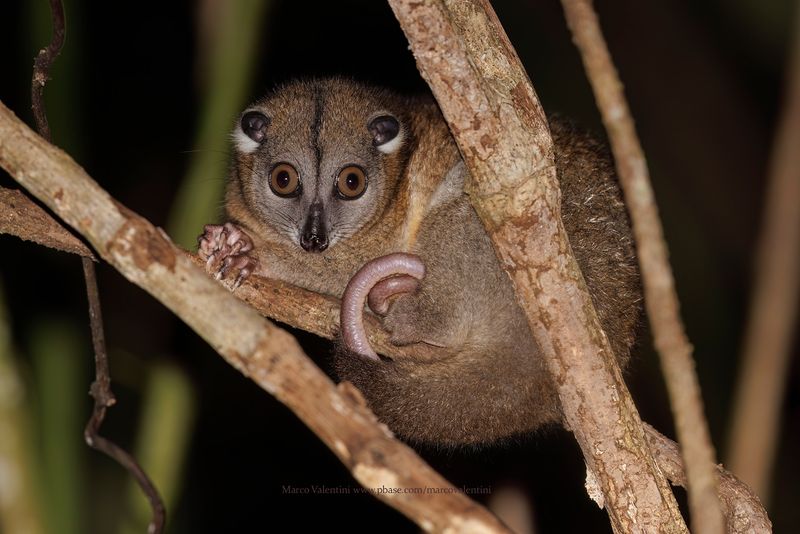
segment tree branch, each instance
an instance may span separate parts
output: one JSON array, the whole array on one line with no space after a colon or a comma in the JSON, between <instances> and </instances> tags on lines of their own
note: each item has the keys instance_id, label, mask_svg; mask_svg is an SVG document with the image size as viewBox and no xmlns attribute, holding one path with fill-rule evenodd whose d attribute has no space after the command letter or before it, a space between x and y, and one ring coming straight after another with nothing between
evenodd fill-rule
<instances>
[{"instance_id":1,"label":"tree branch","mask_svg":"<svg viewBox=\"0 0 800 534\"><path fill-rule=\"evenodd\" d=\"M397 492L376 493L377 497L413 520L425 531L454 531L509 532L494 516L462 494L425 463L408 447L394 439L386 427L378 423L358 391L348 383L334 385L308 358L291 335L259 316L257 312L231 295L190 260L159 230L115 201L103 190L68 156L39 137L0 103L0 165L21 184L90 241L96 252L130 280L149 292L174 312L210 344L233 366L294 411L326 444L351 471L354 477L367 488L398 488ZM443 488L436 494L424 493L426 488Z\"/></svg>"},{"instance_id":2,"label":"tree branch","mask_svg":"<svg viewBox=\"0 0 800 534\"><path fill-rule=\"evenodd\" d=\"M759 533L768 533L772 531L771 523L764 509L755 493L732 474L719 466L715 466L715 474L717 478L721 508L727 520L727 532L734 534ZM687 479L683 461L677 444L661 434L648 424L644 423L647 438L654 455L659 466L673 484L686 487Z\"/></svg>"},{"instance_id":3,"label":"tree branch","mask_svg":"<svg viewBox=\"0 0 800 534\"><path fill-rule=\"evenodd\" d=\"M688 473L688 491L693 530L699 534L721 534L725 527L717 496L714 450L703 411L702 397L692 357L692 348L685 333L679 311L679 305L662 230L645 160L623 92L622 86L611 58L590 0L562 0L567 22L581 55L608 133L625 199L631 216L644 288L646 307L668 390L677 431Z\"/></svg>"},{"instance_id":4,"label":"tree branch","mask_svg":"<svg viewBox=\"0 0 800 534\"><path fill-rule=\"evenodd\" d=\"M526 73L489 4L484 0L389 0L410 43L420 71L432 89L471 172L469 194L494 243L499 259L511 278L538 345L555 380L566 423L579 442L589 470L601 487L604 502L615 532L687 532L670 487L652 458L636 408L624 383L606 337L601 328L560 219L559 193L550 136L544 115Z\"/></svg>"},{"instance_id":5,"label":"tree branch","mask_svg":"<svg viewBox=\"0 0 800 534\"><path fill-rule=\"evenodd\" d=\"M65 40L66 30L64 7L61 0L49 0L52 22L52 38L47 47L40 50L34 60L31 88L31 103L35 121L40 134L47 140L51 140L51 133L45 109L43 97L44 88L50 77L50 69L56 58L60 55Z\"/></svg>"},{"instance_id":6,"label":"tree branch","mask_svg":"<svg viewBox=\"0 0 800 534\"><path fill-rule=\"evenodd\" d=\"M44 210L35 203L21 191L0 187L0 234L7 234L14 235L24 240L31 241L50 248L94 259L94 255L86 245L67 230Z\"/></svg>"}]
</instances>

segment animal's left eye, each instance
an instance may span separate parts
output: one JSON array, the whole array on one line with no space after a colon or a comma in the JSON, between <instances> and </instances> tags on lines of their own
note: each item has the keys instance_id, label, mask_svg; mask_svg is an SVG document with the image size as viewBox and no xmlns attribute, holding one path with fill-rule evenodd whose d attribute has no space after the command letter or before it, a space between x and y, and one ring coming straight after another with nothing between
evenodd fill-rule
<instances>
[{"instance_id":1,"label":"animal's left eye","mask_svg":"<svg viewBox=\"0 0 800 534\"><path fill-rule=\"evenodd\" d=\"M348 200L356 199L363 194L367 187L367 179L363 170L357 166L348 166L340 171L336 183L336 191L339 197Z\"/></svg>"}]
</instances>

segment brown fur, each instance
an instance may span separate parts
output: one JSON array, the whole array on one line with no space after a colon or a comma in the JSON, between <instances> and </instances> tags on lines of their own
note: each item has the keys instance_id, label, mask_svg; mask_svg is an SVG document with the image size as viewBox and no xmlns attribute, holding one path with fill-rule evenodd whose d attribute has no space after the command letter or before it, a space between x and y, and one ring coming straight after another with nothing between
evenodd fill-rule
<instances>
[{"instance_id":1,"label":"brown fur","mask_svg":"<svg viewBox=\"0 0 800 534\"><path fill-rule=\"evenodd\" d=\"M561 419L557 396L506 274L501 269L482 225L463 192L464 168L453 140L434 102L429 99L405 99L381 90L338 79L289 84L248 109L262 110L271 120L267 133L268 143L251 155L239 153L234 162L226 200L227 214L253 238L260 272L320 292L340 297L348 280L366 261L391 252L406 251L420 255L428 270L418 293L402 295L394 301L384 322L396 344L427 342L449 348L438 361L403 360L371 362L339 349L335 358L338 375L359 387L378 416L400 435L416 441L453 445L489 442L530 431ZM607 149L563 121L553 120L551 125L562 192L562 217L604 328L621 365L627 364L641 297L630 229ZM270 164L282 159L286 153L311 162L318 155L364 166L378 195L359 205L356 201L331 209L358 210L360 227L321 253L306 253L280 226L265 199L264 175ZM365 125L376 112L390 112L402 122L405 138L402 149L386 156L373 147ZM324 196L330 177L322 170L317 178Z\"/></svg>"}]
</instances>

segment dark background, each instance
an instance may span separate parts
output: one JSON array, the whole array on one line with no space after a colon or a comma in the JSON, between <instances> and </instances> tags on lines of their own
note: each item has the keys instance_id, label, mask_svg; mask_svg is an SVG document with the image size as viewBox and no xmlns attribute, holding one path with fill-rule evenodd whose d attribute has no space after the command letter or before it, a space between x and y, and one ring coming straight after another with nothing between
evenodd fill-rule
<instances>
[{"instance_id":1,"label":"dark background","mask_svg":"<svg viewBox=\"0 0 800 534\"><path fill-rule=\"evenodd\" d=\"M621 75L647 156L669 244L684 317L693 344L712 434L722 461L752 276L753 253L759 225L769 148L777 119L794 5L790 0L678 0L651 2L601 0L595 3ZM111 410L103 432L129 448L137 448L138 427L173 409L172 403L143 405L153 377L167 368L186 389L178 417L185 424L159 429L149 438L156 449L178 447L169 502L170 532L268 531L279 520L298 530L324 527L413 532L417 527L380 502L363 495L285 495L282 486L356 487L346 470L295 416L228 365L162 306L106 265L98 266L117 405ZM174 197L195 154L207 149L196 141L209 79L194 2L124 3L69 0L67 45L46 91L55 143L69 151L110 194L157 225L167 227ZM121 532L137 522L127 500L129 481L116 464L82 446L82 429L92 405L86 394L93 373L80 260L5 236L0 237L0 304L9 318L16 368L23 381L30 453L38 486L39 512L48 532ZM373 0L334 2L272 1L266 10L259 34L255 64L242 106L284 79L310 75L344 74L407 91L425 90L404 38L387 4ZM585 496L581 453L568 433L553 429L514 445L467 451L420 450L421 454L457 486L500 488L510 483L528 494L541 532L610 532L607 516ZM510 0L492 2L526 67L545 108L568 115L603 136L598 114L557 0ZM0 7L0 99L30 125L29 80L33 56L50 39L46 1L6 1ZM800 444L797 364L791 366L770 510L777 533L800 529L798 449ZM645 328L627 380L644 419L671 436L674 432L657 362ZM301 334L305 348L323 367L327 367L328 344ZM14 185L5 174L0 174L0 185Z\"/></svg>"}]
</instances>

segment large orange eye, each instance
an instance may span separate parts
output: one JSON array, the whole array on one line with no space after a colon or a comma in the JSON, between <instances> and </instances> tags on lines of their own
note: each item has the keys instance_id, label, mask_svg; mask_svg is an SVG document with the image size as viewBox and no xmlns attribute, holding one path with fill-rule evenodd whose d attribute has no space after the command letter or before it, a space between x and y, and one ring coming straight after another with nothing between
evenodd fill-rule
<instances>
[{"instance_id":1,"label":"large orange eye","mask_svg":"<svg viewBox=\"0 0 800 534\"><path fill-rule=\"evenodd\" d=\"M298 173L292 165L285 163L280 163L274 167L270 174L269 183L270 187L275 194L282 197L293 197L299 195L301 191L301 186Z\"/></svg>"},{"instance_id":2,"label":"large orange eye","mask_svg":"<svg viewBox=\"0 0 800 534\"><path fill-rule=\"evenodd\" d=\"M351 200L360 197L364 192L367 186L367 181L365 173L360 167L354 166L348 166L340 171L336 183L336 189L339 196L344 199Z\"/></svg>"}]
</instances>

